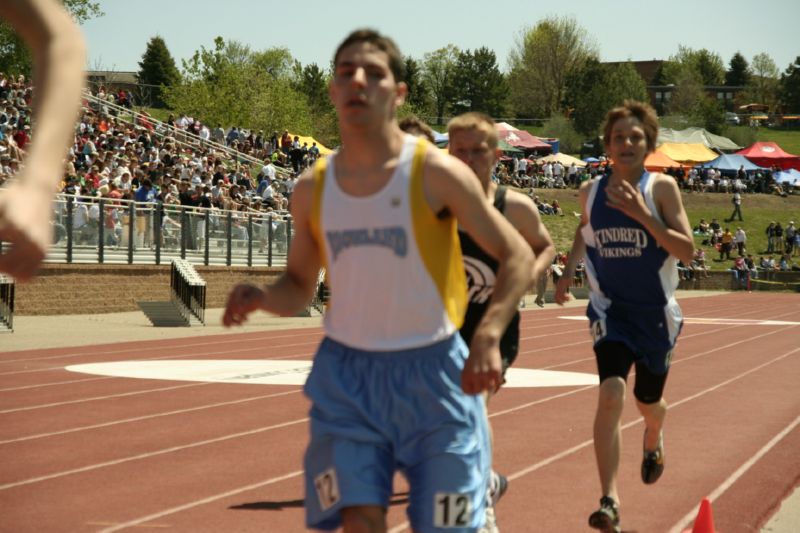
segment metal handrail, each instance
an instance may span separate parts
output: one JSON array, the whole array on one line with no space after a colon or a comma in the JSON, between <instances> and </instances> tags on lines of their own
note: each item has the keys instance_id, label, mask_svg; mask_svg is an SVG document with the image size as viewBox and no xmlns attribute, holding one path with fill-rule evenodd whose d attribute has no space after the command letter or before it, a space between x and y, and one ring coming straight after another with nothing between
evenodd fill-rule
<instances>
[{"instance_id":1,"label":"metal handrail","mask_svg":"<svg viewBox=\"0 0 800 533\"><path fill-rule=\"evenodd\" d=\"M162 264L178 257L194 264L237 266L279 266L285 264L293 228L291 216L287 212L237 211L126 200L58 194L54 203L53 243L46 262L93 263Z\"/></svg>"}]
</instances>

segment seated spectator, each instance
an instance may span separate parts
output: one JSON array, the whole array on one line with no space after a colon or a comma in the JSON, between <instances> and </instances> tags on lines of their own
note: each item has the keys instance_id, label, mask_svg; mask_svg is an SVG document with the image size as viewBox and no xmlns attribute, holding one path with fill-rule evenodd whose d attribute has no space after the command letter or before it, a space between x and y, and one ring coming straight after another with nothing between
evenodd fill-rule
<instances>
[{"instance_id":1,"label":"seated spectator","mask_svg":"<svg viewBox=\"0 0 800 533\"><path fill-rule=\"evenodd\" d=\"M709 234L709 225L704 218L701 218L698 224L694 229L694 233L698 235L704 235L704 236Z\"/></svg>"},{"instance_id":2,"label":"seated spectator","mask_svg":"<svg viewBox=\"0 0 800 533\"><path fill-rule=\"evenodd\" d=\"M557 200L558 199L553 199L550 205L552 209L554 214L560 216L564 216L563 210L561 208Z\"/></svg>"},{"instance_id":3,"label":"seated spectator","mask_svg":"<svg viewBox=\"0 0 800 533\"><path fill-rule=\"evenodd\" d=\"M744 256L740 255L734 260L734 265L730 270L732 271L735 277L740 283L742 287L746 286L748 279L749 274L749 270L746 265Z\"/></svg>"},{"instance_id":4,"label":"seated spectator","mask_svg":"<svg viewBox=\"0 0 800 533\"><path fill-rule=\"evenodd\" d=\"M702 248L697 248L694 253L692 262L690 263L690 267L694 270L696 274L701 273L705 279L709 277L709 269L706 263L706 259L705 252ZM697 275L694 277L698 277Z\"/></svg>"},{"instance_id":5,"label":"seated spectator","mask_svg":"<svg viewBox=\"0 0 800 533\"><path fill-rule=\"evenodd\" d=\"M787 254L782 254L778 266L778 270L785 272L792 270L792 262L791 257Z\"/></svg>"},{"instance_id":6,"label":"seated spectator","mask_svg":"<svg viewBox=\"0 0 800 533\"><path fill-rule=\"evenodd\" d=\"M744 259L746 268L748 269L749 274L752 279L758 279L758 271L755 264L752 254L747 254Z\"/></svg>"},{"instance_id":7,"label":"seated spectator","mask_svg":"<svg viewBox=\"0 0 800 533\"><path fill-rule=\"evenodd\" d=\"M677 268L680 279L688 281L694 278L694 271L690 268L686 266L683 262L679 260L677 264Z\"/></svg>"}]
</instances>

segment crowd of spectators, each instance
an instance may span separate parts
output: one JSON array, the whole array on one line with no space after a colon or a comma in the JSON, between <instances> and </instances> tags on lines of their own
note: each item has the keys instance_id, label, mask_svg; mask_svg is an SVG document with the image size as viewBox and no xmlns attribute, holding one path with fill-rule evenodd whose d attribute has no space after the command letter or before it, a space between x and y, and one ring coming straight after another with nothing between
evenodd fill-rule
<instances>
[{"instance_id":1,"label":"crowd of spectators","mask_svg":"<svg viewBox=\"0 0 800 533\"><path fill-rule=\"evenodd\" d=\"M298 174L321 155L316 144L303 143L288 131L267 133L235 126L225 129L220 123L213 127L185 114L170 117L164 125L139 114L135 124L121 119L116 106L131 109L134 103L130 91L111 91L100 85L91 101L86 101L67 160L60 192L80 198L73 213L73 226L79 241L92 242L96 237L99 224L105 224L107 244L120 244L125 214L112 201L101 218L95 199L128 200L143 204L142 212L152 213L155 206L192 208L194 213L212 212L212 230L222 229L218 213L222 210L234 212L232 233L246 239L246 226L241 222L247 214L268 214L271 219L285 219ZM607 161L601 157L600 162L582 167L515 156L501 158L492 177L498 183L526 189L542 215L564 216L557 199L545 200L534 193L534 189L578 188L583 182L611 171ZM0 185L17 173L31 139L31 82L22 76L12 78L0 73ZM772 179L773 169L748 173L742 168L733 176L724 175L717 169L702 167L687 169L681 166L667 170L685 191L733 193L788 193ZM724 228L713 218L709 224L702 219L694 231L703 237L703 244L719 251L719 261L748 261L745 230ZM765 254L778 254L779 260L751 260L757 270L792 268L791 258L800 254L800 236L791 221L786 227L775 221L766 230L769 244ZM682 276L708 276L704 253L696 253L691 265L681 265ZM181 223L167 208L161 225L166 236ZM153 222L136 230L139 243L148 244ZM192 225L203 234L205 221ZM200 235L194 240L202 244Z\"/></svg>"},{"instance_id":2,"label":"crowd of spectators","mask_svg":"<svg viewBox=\"0 0 800 533\"><path fill-rule=\"evenodd\" d=\"M795 192L790 184L779 184L773 176L782 170L777 166L767 169L746 172L742 165L735 173L725 171L705 165L688 168L682 166L666 168L665 172L675 178L681 189L687 192L749 193L763 193L776 194L784 197Z\"/></svg>"},{"instance_id":3,"label":"crowd of spectators","mask_svg":"<svg viewBox=\"0 0 800 533\"><path fill-rule=\"evenodd\" d=\"M705 165L686 167L682 165L665 169L665 173L674 177L682 190L686 192L749 193L763 193L784 196L798 193L791 184L777 182L773 176L782 170L777 165L771 168L747 172L743 167L732 173ZM584 168L575 164L565 165L558 161L547 161L515 156L502 158L495 171L495 180L499 183L520 188L552 188L556 189L579 188L580 184L610 171L609 163L604 156L600 157L599 162L587 164Z\"/></svg>"},{"instance_id":4,"label":"crowd of spectators","mask_svg":"<svg viewBox=\"0 0 800 533\"><path fill-rule=\"evenodd\" d=\"M31 83L23 75L15 78L0 73L0 186L18 171L31 139L31 105L33 93Z\"/></svg>"},{"instance_id":5,"label":"crowd of spectators","mask_svg":"<svg viewBox=\"0 0 800 533\"><path fill-rule=\"evenodd\" d=\"M800 271L800 266L792 259L800 255L800 233L797 229L794 221L789 221L784 227L780 222L772 221L764 231L767 238L767 247L757 259L748 249L747 233L744 227L738 226L734 232L730 227L722 226L715 217L709 223L703 217L693 229L694 234L702 239L701 244L710 247L719 253L718 262L730 261L728 270L744 285L750 280L768 277L770 272ZM681 279L696 279L709 276L704 249L701 247L696 250L693 260L690 265L679 263L679 272Z\"/></svg>"},{"instance_id":6,"label":"crowd of spectators","mask_svg":"<svg viewBox=\"0 0 800 533\"><path fill-rule=\"evenodd\" d=\"M181 206L192 214L190 247L202 246L206 211L210 211L211 230L226 230L225 224L232 218L232 237L246 239L248 230L244 220L248 214L260 215L259 220L273 220L273 229L279 231L288 214L289 203L298 174L320 155L315 142L311 147L300 145L298 138L274 134L271 138L236 127L225 132L222 146L209 142L213 133L200 122L184 115L164 126L141 114L135 123L125 120L117 106L132 107L132 97L128 91L107 91L101 85L91 99L87 99L75 128L74 139L66 161L59 192L75 197L71 210L71 223L77 243L96 244L100 225L104 225L106 245L119 245L127 236L122 227L129 222L124 200L137 202L136 245L152 245L155 239L153 216L157 206L163 206L161 224L164 241L172 241L181 224L176 214ZM22 76L12 79L0 73L0 185L17 173L31 139L30 105L33 92L30 82ZM58 203L55 235L57 241L65 232L66 203ZM263 249L267 227L256 229ZM106 209L101 217L98 199L106 199ZM232 217L220 216L222 210L233 212Z\"/></svg>"},{"instance_id":7,"label":"crowd of spectators","mask_svg":"<svg viewBox=\"0 0 800 533\"><path fill-rule=\"evenodd\" d=\"M499 184L521 188L564 189L571 188L578 189L583 182L607 173L611 170L605 158L598 163L580 167L573 163L566 166L559 161L546 161L517 156L500 158L492 178Z\"/></svg>"}]
</instances>

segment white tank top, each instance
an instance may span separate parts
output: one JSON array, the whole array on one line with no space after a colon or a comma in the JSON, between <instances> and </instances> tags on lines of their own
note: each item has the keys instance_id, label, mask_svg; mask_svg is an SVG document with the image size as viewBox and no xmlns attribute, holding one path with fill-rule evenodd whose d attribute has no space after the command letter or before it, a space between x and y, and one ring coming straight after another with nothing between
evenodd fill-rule
<instances>
[{"instance_id":1,"label":"white tank top","mask_svg":"<svg viewBox=\"0 0 800 533\"><path fill-rule=\"evenodd\" d=\"M367 197L353 197L339 187L335 174L335 154L317 162L311 223L327 270L330 292L330 303L324 319L326 334L340 343L363 350L380 351L398 350L428 345L452 335L461 325L466 306L466 283L456 225L453 216L438 220L424 197L422 171L427 141L406 135L395 173L380 191Z\"/></svg>"}]
</instances>

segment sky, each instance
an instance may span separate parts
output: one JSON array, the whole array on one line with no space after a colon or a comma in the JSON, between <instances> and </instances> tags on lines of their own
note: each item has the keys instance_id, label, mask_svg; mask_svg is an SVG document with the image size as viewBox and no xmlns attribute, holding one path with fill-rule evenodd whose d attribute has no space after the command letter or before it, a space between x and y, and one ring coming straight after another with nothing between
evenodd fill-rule
<instances>
[{"instance_id":1,"label":"sky","mask_svg":"<svg viewBox=\"0 0 800 533\"><path fill-rule=\"evenodd\" d=\"M269 0L97 0L105 14L82 24L89 48L87 70L136 71L150 37L161 35L178 66L201 47L212 48L215 36L238 41L256 50L285 46L303 65L314 63L326 68L338 43L353 29L369 26L392 37L405 55L420 59L427 53L452 43L462 49L475 49L484 46L496 52L500 69L507 72L507 57L520 33L546 16L573 16L595 41L602 61L669 59L681 45L718 53L726 66L738 50L750 63L755 54L767 52L781 72L800 55L798 28L800 0L571 0L564 2L450 0L389 2L356 0L309 0L276 2Z\"/></svg>"}]
</instances>

